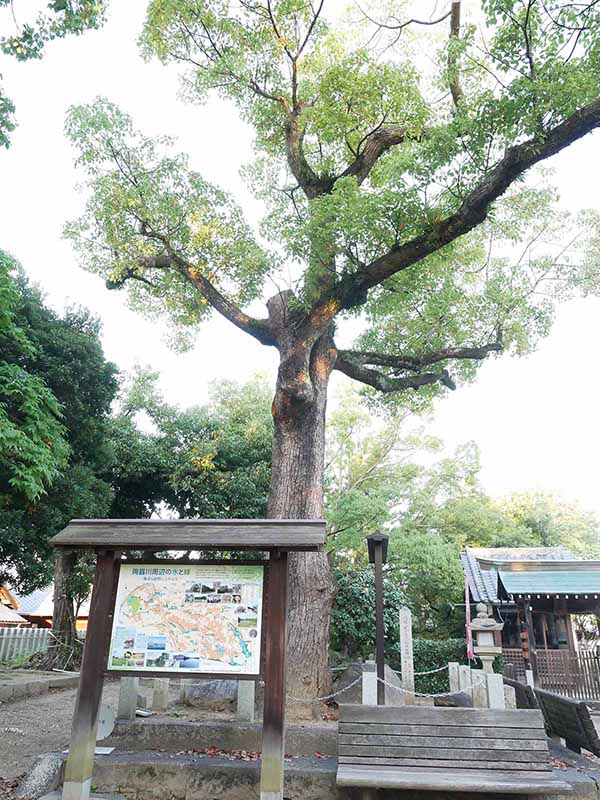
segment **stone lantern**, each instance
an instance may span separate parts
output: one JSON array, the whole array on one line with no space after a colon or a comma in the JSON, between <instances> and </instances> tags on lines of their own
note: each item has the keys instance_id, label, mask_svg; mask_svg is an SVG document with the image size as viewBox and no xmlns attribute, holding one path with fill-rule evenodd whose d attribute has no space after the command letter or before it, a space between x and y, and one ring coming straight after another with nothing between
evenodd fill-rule
<instances>
[{"instance_id":1,"label":"stone lantern","mask_svg":"<svg viewBox=\"0 0 600 800\"><path fill-rule=\"evenodd\" d=\"M489 616L488 607L483 603L478 603L476 606L477 613L476 618L472 620L470 625L474 641L474 652L480 658L484 672L493 673L493 661L495 657L502 654L502 647L497 644L500 638L500 634L505 624L497 622Z\"/></svg>"}]
</instances>

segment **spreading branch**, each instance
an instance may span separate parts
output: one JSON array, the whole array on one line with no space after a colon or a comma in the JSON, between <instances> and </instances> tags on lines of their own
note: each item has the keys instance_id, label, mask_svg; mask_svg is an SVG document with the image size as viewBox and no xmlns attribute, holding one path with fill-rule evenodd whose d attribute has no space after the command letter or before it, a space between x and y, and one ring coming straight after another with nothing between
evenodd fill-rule
<instances>
[{"instance_id":1,"label":"spreading branch","mask_svg":"<svg viewBox=\"0 0 600 800\"><path fill-rule=\"evenodd\" d=\"M399 32L411 25L433 26L442 22L451 15L451 10L434 19L424 20L413 18L401 22L395 18L391 17L389 22L385 23L377 21L372 18L362 10L363 16L379 28Z\"/></svg>"},{"instance_id":2,"label":"spreading branch","mask_svg":"<svg viewBox=\"0 0 600 800\"><path fill-rule=\"evenodd\" d=\"M343 308L350 308L365 302L370 289L381 284L397 273L413 265L464 235L485 221L492 205L520 176L533 166L559 152L600 126L600 97L588 105L578 110L563 122L550 129L542 136L537 136L507 149L503 157L467 195L456 212L433 224L420 236L391 248L388 252L351 274L346 275L324 294L314 305L311 316L323 318L324 314L331 319Z\"/></svg>"},{"instance_id":3,"label":"spreading branch","mask_svg":"<svg viewBox=\"0 0 600 800\"><path fill-rule=\"evenodd\" d=\"M371 351L342 350L338 351L341 357L363 365L373 365L390 368L396 370L417 371L443 361L458 360L483 360L492 352L500 352L502 348L502 343L499 336L496 341L480 346L472 346L452 348L445 348L417 356L402 354L387 354Z\"/></svg>"},{"instance_id":4,"label":"spreading branch","mask_svg":"<svg viewBox=\"0 0 600 800\"><path fill-rule=\"evenodd\" d=\"M464 97L459 78L458 66L455 48L460 35L461 19L461 0L453 0L450 15L450 44L448 54L448 60L449 80L450 90L455 107L458 107Z\"/></svg>"},{"instance_id":5,"label":"spreading branch","mask_svg":"<svg viewBox=\"0 0 600 800\"><path fill-rule=\"evenodd\" d=\"M319 178L306 159L303 146L304 131L299 122L299 117L303 107L300 106L289 112L286 121L286 145L288 165L298 184L310 200L331 191L334 181Z\"/></svg>"},{"instance_id":6,"label":"spreading branch","mask_svg":"<svg viewBox=\"0 0 600 800\"><path fill-rule=\"evenodd\" d=\"M389 393L413 389L417 390L424 386L434 384L439 382L454 390L456 386L446 369L436 372L426 372L400 377L391 377L383 372L371 368L338 352L334 368L355 380L371 386L384 393Z\"/></svg>"},{"instance_id":7,"label":"spreading branch","mask_svg":"<svg viewBox=\"0 0 600 800\"><path fill-rule=\"evenodd\" d=\"M367 178L373 167L382 155L393 146L403 143L408 140L415 141L421 141L423 137L409 134L403 125L390 125L376 129L365 138L361 149L354 160L339 177L351 177L355 176L360 184ZM336 178L330 182L329 192L333 188Z\"/></svg>"},{"instance_id":8,"label":"spreading branch","mask_svg":"<svg viewBox=\"0 0 600 800\"><path fill-rule=\"evenodd\" d=\"M177 269L189 282L193 284L208 303L224 317L238 328L251 335L264 345L276 346L276 341L269 324L268 320L257 319L247 314L240 309L220 292L209 279L190 263L175 254L166 254L158 256L147 257L140 260L140 265L148 269Z\"/></svg>"}]
</instances>

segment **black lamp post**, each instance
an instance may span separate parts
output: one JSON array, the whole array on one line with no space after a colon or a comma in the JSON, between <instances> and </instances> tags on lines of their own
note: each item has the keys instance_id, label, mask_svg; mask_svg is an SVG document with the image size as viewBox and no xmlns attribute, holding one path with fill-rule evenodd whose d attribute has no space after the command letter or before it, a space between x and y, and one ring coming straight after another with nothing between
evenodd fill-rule
<instances>
[{"instance_id":1,"label":"black lamp post","mask_svg":"<svg viewBox=\"0 0 600 800\"><path fill-rule=\"evenodd\" d=\"M382 565L386 563L389 537L378 531L366 538L368 547L369 562L375 565L376 622L376 651L377 687L377 705L385 705L384 664L384 638L383 595L383 576Z\"/></svg>"}]
</instances>

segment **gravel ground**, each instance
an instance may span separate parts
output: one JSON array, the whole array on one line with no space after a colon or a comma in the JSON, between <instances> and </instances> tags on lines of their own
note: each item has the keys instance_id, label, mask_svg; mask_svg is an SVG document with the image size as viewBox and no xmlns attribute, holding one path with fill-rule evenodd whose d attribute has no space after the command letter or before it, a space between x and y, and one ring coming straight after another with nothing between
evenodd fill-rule
<instances>
[{"instance_id":1,"label":"gravel ground","mask_svg":"<svg viewBox=\"0 0 600 800\"><path fill-rule=\"evenodd\" d=\"M77 688L62 690L54 690L42 695L12 701L0 702L0 798L7 796L3 792L6 785L29 770L39 755L66 749L69 744L72 720ZM207 719L220 720L235 719L232 712L211 712L176 704L178 689L176 682L171 681L171 707L166 717L193 720ZM116 711L118 702L119 680L106 680L103 691L102 702L110 704ZM151 692L149 686L142 686L140 692L150 700Z\"/></svg>"},{"instance_id":2,"label":"gravel ground","mask_svg":"<svg viewBox=\"0 0 600 800\"><path fill-rule=\"evenodd\" d=\"M34 763L38 755L67 748L69 741L73 711L77 690L73 688L64 690L52 690L46 694L0 703L0 778L9 779L25 773ZM117 681L107 681L104 687L103 700L116 707L119 685Z\"/></svg>"}]
</instances>

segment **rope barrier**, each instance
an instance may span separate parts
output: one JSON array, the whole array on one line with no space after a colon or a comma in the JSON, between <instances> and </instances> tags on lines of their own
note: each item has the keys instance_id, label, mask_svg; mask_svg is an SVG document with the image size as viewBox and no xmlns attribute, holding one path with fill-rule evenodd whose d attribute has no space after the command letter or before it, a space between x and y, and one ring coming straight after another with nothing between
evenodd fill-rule
<instances>
[{"instance_id":1,"label":"rope barrier","mask_svg":"<svg viewBox=\"0 0 600 800\"><path fill-rule=\"evenodd\" d=\"M474 682L469 687L448 692L440 693L426 693L414 692L389 683L385 679L377 678L377 681L381 682L385 685L395 690L396 691L416 697L432 698L439 697L449 697L454 695L463 694L468 691L477 686L486 686L486 680Z\"/></svg>"},{"instance_id":2,"label":"rope barrier","mask_svg":"<svg viewBox=\"0 0 600 800\"><path fill-rule=\"evenodd\" d=\"M449 697L467 692L471 689L477 686L486 686L486 681L474 681L470 687L447 692L437 693L429 693L415 692L390 683L384 679L376 677L376 680L381 683L397 692L415 697L429 698L444 697ZM346 686L341 689L326 696L312 699L298 698L286 694L287 699L292 702L310 704L319 703L331 700L347 691L361 681L364 674L376 674L374 673L362 673L356 679ZM264 686L264 681L259 682ZM441 671L439 668L436 672Z\"/></svg>"}]
</instances>

